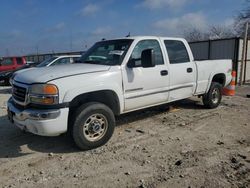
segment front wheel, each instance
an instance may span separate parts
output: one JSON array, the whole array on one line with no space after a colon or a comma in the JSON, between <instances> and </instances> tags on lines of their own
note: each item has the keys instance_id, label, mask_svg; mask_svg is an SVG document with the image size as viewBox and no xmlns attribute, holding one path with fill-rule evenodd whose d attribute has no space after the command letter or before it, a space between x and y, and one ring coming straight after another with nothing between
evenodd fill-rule
<instances>
[{"instance_id":1,"label":"front wheel","mask_svg":"<svg viewBox=\"0 0 250 188\"><path fill-rule=\"evenodd\" d=\"M91 102L93 103L88 103L81 106L76 112L74 118L75 120L73 124L72 130L72 134L74 141L79 148L83 150L87 150L95 148L104 145L111 137L114 131L115 125L115 118L113 113L111 109L107 106L101 103Z\"/></svg>"},{"instance_id":2,"label":"front wheel","mask_svg":"<svg viewBox=\"0 0 250 188\"><path fill-rule=\"evenodd\" d=\"M212 82L209 90L208 93L204 94L203 96L203 100L204 106L211 109L214 108L218 107L221 101L222 97L222 88L221 84L220 84L216 82Z\"/></svg>"}]
</instances>

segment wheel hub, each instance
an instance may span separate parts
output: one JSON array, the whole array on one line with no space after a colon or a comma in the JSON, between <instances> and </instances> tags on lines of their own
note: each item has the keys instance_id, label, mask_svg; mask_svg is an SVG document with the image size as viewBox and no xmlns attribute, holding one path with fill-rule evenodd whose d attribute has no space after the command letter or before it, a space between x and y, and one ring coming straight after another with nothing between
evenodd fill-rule
<instances>
[{"instance_id":1,"label":"wheel hub","mask_svg":"<svg viewBox=\"0 0 250 188\"><path fill-rule=\"evenodd\" d=\"M92 132L95 133L96 133L100 130L101 126L100 122L98 121L94 121L91 125L90 130L94 131Z\"/></svg>"},{"instance_id":2,"label":"wheel hub","mask_svg":"<svg viewBox=\"0 0 250 188\"><path fill-rule=\"evenodd\" d=\"M85 122L83 126L83 133L86 139L90 141L97 141L101 139L105 134L107 130L108 123L106 117L104 115L100 114L94 114L90 116L89 116Z\"/></svg>"},{"instance_id":3,"label":"wheel hub","mask_svg":"<svg viewBox=\"0 0 250 188\"><path fill-rule=\"evenodd\" d=\"M215 88L212 92L212 101L215 105L219 100L219 90Z\"/></svg>"}]
</instances>

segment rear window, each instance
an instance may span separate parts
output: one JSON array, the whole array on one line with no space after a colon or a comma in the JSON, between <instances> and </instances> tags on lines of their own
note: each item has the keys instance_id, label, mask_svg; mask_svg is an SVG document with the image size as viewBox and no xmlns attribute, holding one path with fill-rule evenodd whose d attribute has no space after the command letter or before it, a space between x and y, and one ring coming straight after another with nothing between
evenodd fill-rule
<instances>
[{"instance_id":1,"label":"rear window","mask_svg":"<svg viewBox=\"0 0 250 188\"><path fill-rule=\"evenodd\" d=\"M164 41L166 49L167 50L170 63L170 64L185 63L190 62L190 59L188 53L184 44L182 41L170 40L166 40Z\"/></svg>"},{"instance_id":2,"label":"rear window","mask_svg":"<svg viewBox=\"0 0 250 188\"><path fill-rule=\"evenodd\" d=\"M22 65L23 63L22 58L16 58L17 63L18 65Z\"/></svg>"}]
</instances>

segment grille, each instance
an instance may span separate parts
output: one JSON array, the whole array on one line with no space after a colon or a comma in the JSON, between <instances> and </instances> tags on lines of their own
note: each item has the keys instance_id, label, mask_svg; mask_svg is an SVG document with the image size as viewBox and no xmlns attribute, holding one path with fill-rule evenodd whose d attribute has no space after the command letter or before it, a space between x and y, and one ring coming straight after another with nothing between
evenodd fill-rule
<instances>
[{"instance_id":1,"label":"grille","mask_svg":"<svg viewBox=\"0 0 250 188\"><path fill-rule=\"evenodd\" d=\"M13 85L12 91L12 95L13 97L16 101L25 102L26 92L27 94L27 89L19 86Z\"/></svg>"}]
</instances>

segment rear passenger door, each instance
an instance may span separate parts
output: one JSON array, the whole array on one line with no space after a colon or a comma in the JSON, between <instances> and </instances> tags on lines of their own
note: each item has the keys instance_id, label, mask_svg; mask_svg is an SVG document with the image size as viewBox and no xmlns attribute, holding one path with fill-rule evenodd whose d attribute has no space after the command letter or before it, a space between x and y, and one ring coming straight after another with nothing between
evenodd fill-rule
<instances>
[{"instance_id":1,"label":"rear passenger door","mask_svg":"<svg viewBox=\"0 0 250 188\"><path fill-rule=\"evenodd\" d=\"M164 40L164 42L167 52L169 61L169 65L170 87L169 100L172 101L187 98L193 95L195 89L196 81L196 71L195 62L191 61L186 47L182 40Z\"/></svg>"}]
</instances>

